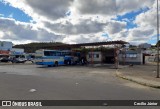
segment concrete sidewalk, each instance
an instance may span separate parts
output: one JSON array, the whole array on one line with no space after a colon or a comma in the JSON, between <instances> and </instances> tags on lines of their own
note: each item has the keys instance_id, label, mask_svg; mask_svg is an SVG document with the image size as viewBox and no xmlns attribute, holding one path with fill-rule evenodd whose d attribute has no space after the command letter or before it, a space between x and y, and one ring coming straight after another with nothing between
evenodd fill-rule
<instances>
[{"instance_id":1,"label":"concrete sidewalk","mask_svg":"<svg viewBox=\"0 0 160 109\"><path fill-rule=\"evenodd\" d=\"M121 78L135 82L139 84L155 88L159 88L160 90L160 78L156 78L156 66L154 65L136 65L131 67L127 66L120 66L120 67L116 72L116 76L120 77Z\"/></svg>"}]
</instances>

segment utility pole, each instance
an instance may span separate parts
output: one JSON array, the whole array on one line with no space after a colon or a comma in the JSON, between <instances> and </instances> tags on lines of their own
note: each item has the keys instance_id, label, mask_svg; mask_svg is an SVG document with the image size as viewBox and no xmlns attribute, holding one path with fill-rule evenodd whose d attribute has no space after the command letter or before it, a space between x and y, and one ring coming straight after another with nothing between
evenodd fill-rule
<instances>
[{"instance_id":1,"label":"utility pole","mask_svg":"<svg viewBox=\"0 0 160 109\"><path fill-rule=\"evenodd\" d=\"M157 1L157 78L159 78L159 8L158 5L159 7L158 2L159 4L158 0Z\"/></svg>"}]
</instances>

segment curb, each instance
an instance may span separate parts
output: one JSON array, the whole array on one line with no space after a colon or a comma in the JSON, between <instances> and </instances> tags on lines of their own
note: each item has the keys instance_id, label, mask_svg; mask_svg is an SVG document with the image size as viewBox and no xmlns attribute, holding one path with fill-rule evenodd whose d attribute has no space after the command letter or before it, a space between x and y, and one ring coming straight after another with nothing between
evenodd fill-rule
<instances>
[{"instance_id":1,"label":"curb","mask_svg":"<svg viewBox=\"0 0 160 109\"><path fill-rule=\"evenodd\" d=\"M150 87L158 89L160 89L160 85L156 85L147 83L140 81L138 81L129 76L126 76L122 74L122 73L117 70L116 71L116 76L123 79L128 80L132 82L134 82L138 84Z\"/></svg>"}]
</instances>

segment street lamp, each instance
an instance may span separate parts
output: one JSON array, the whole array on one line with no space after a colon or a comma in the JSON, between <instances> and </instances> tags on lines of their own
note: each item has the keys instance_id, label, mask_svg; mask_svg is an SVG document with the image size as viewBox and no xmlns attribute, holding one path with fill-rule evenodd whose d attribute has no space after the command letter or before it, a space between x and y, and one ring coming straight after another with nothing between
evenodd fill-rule
<instances>
[{"instance_id":1,"label":"street lamp","mask_svg":"<svg viewBox=\"0 0 160 109\"><path fill-rule=\"evenodd\" d=\"M158 8L159 4L158 6L158 0L157 1L157 78L159 78L159 6Z\"/></svg>"}]
</instances>

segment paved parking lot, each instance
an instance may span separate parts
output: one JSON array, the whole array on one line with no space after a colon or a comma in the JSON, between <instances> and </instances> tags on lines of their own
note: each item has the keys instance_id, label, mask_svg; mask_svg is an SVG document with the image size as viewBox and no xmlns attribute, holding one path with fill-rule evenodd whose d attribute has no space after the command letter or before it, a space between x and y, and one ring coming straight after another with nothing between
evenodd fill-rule
<instances>
[{"instance_id":1,"label":"paved parking lot","mask_svg":"<svg viewBox=\"0 0 160 109\"><path fill-rule=\"evenodd\" d=\"M135 100L139 99L142 100L149 99L156 100L160 99L160 92L159 90L143 86L124 80L120 79L115 76L115 70L110 67L106 66L98 67L76 66L70 66L48 67L41 67L34 65L28 65L22 64L18 65L14 65L0 65L0 95L1 99L24 100ZM31 89L36 90L32 92Z\"/></svg>"}]
</instances>

